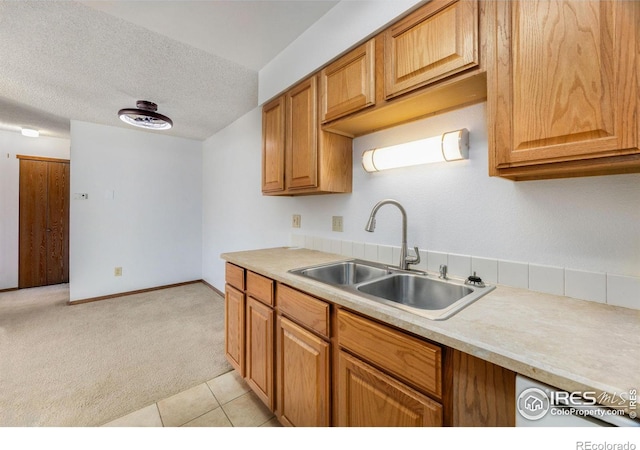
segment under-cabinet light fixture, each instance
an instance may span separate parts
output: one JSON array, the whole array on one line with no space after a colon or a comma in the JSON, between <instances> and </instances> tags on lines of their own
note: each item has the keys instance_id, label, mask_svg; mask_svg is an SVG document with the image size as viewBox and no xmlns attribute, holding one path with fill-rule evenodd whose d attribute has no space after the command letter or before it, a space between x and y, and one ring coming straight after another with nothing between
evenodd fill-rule
<instances>
[{"instance_id":1,"label":"under-cabinet light fixture","mask_svg":"<svg viewBox=\"0 0 640 450\"><path fill-rule=\"evenodd\" d=\"M397 145L369 150L365 151L362 156L362 166L366 172L376 172L382 170L419 165L437 162L468 159L468 129L461 129L456 131L446 132L441 135Z\"/></svg>"},{"instance_id":2,"label":"under-cabinet light fixture","mask_svg":"<svg viewBox=\"0 0 640 450\"><path fill-rule=\"evenodd\" d=\"M39 131L34 129L26 128L22 128L21 130L21 134L24 136L29 137L39 137Z\"/></svg>"}]
</instances>

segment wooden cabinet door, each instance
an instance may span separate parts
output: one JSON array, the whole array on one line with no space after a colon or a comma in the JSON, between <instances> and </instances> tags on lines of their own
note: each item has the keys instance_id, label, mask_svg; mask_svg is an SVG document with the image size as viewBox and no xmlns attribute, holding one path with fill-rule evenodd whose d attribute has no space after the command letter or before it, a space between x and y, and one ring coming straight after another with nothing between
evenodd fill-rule
<instances>
[{"instance_id":1,"label":"wooden cabinet door","mask_svg":"<svg viewBox=\"0 0 640 450\"><path fill-rule=\"evenodd\" d=\"M314 426L330 426L329 383L330 379L329 364L330 352L328 343L285 317L277 316L277 404L276 413L281 423L291 426L309 427Z\"/></svg>"},{"instance_id":2,"label":"wooden cabinet door","mask_svg":"<svg viewBox=\"0 0 640 450\"><path fill-rule=\"evenodd\" d=\"M478 36L479 13L477 1L467 0L433 0L384 32L385 97L390 98L408 91L434 82L479 65Z\"/></svg>"},{"instance_id":3,"label":"wooden cabinet door","mask_svg":"<svg viewBox=\"0 0 640 450\"><path fill-rule=\"evenodd\" d=\"M262 192L274 192L283 191L285 187L284 177L285 171L285 97L282 96L263 106L262 115Z\"/></svg>"},{"instance_id":4,"label":"wooden cabinet door","mask_svg":"<svg viewBox=\"0 0 640 450\"><path fill-rule=\"evenodd\" d=\"M254 391L272 411L275 405L273 376L274 372L273 365L273 358L274 314L273 309L248 296L246 307L246 381Z\"/></svg>"},{"instance_id":5,"label":"wooden cabinet door","mask_svg":"<svg viewBox=\"0 0 640 450\"><path fill-rule=\"evenodd\" d=\"M19 204L19 287L24 288L69 282L69 230L70 166L68 161L41 159L29 159L29 157L20 157Z\"/></svg>"},{"instance_id":6,"label":"wooden cabinet door","mask_svg":"<svg viewBox=\"0 0 640 450\"><path fill-rule=\"evenodd\" d=\"M366 43L358 47L329 65L323 69L320 76L321 82L321 119L323 123L330 121L375 104L375 39L371 39Z\"/></svg>"},{"instance_id":7,"label":"wooden cabinet door","mask_svg":"<svg viewBox=\"0 0 640 450\"><path fill-rule=\"evenodd\" d=\"M245 298L244 293L227 284L225 288L225 356L228 361L240 374L243 378L245 375Z\"/></svg>"},{"instance_id":8,"label":"wooden cabinet door","mask_svg":"<svg viewBox=\"0 0 640 450\"><path fill-rule=\"evenodd\" d=\"M318 181L318 135L317 102L317 76L312 76L289 91L286 96L286 189L296 189L317 187Z\"/></svg>"},{"instance_id":9,"label":"wooden cabinet door","mask_svg":"<svg viewBox=\"0 0 640 450\"><path fill-rule=\"evenodd\" d=\"M491 175L503 175L501 169L571 161L576 169L580 169L578 162L591 159L621 156L640 153L638 115L640 108L639 84L640 46L638 31L640 20L640 5L633 1L568 0L561 2L539 1L495 2L497 27L489 55L488 85L489 89L490 167Z\"/></svg>"},{"instance_id":10,"label":"wooden cabinet door","mask_svg":"<svg viewBox=\"0 0 640 450\"><path fill-rule=\"evenodd\" d=\"M337 426L366 427L397 427L404 426L409 427L442 426L443 416L442 406L434 401L343 351L340 351L338 359L338 415Z\"/></svg>"}]
</instances>

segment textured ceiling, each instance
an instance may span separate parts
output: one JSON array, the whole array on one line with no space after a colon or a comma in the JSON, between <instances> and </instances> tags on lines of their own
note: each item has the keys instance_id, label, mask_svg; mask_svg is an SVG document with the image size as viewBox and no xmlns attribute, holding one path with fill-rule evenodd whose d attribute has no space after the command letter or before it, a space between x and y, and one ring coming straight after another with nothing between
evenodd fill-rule
<instances>
[{"instance_id":1,"label":"textured ceiling","mask_svg":"<svg viewBox=\"0 0 640 450\"><path fill-rule=\"evenodd\" d=\"M19 131L21 125L40 129L43 136L68 137L70 119L131 128L116 117L120 108L135 107L136 100L149 100L158 104L158 112L171 117L175 126L165 134L202 140L211 136L257 105L257 71L334 5L335 1L160 1L79 2L63 1L0 1L0 129Z\"/></svg>"}]
</instances>

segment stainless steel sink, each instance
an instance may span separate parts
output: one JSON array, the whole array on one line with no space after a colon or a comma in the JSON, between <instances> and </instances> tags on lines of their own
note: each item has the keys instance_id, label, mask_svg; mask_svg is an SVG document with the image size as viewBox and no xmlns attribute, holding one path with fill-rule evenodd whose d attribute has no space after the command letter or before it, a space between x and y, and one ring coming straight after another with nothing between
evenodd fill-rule
<instances>
[{"instance_id":1,"label":"stainless steel sink","mask_svg":"<svg viewBox=\"0 0 640 450\"><path fill-rule=\"evenodd\" d=\"M468 295L474 293L473 289L463 285L458 285L420 276L408 274L398 274L362 285L357 288L361 292L386 299L393 302L416 308L428 310L438 310L446 308Z\"/></svg>"},{"instance_id":2,"label":"stainless steel sink","mask_svg":"<svg viewBox=\"0 0 640 450\"><path fill-rule=\"evenodd\" d=\"M334 285L353 285L379 278L391 273L389 269L384 266L375 265L358 260L352 260L325 265L294 270L290 272L296 274Z\"/></svg>"},{"instance_id":3,"label":"stainless steel sink","mask_svg":"<svg viewBox=\"0 0 640 450\"><path fill-rule=\"evenodd\" d=\"M422 272L407 271L371 262L356 259L347 261L291 270L288 272L331 285L343 290L370 300L410 312L432 320L445 320L494 289L494 286L468 286L460 281L435 279Z\"/></svg>"}]
</instances>

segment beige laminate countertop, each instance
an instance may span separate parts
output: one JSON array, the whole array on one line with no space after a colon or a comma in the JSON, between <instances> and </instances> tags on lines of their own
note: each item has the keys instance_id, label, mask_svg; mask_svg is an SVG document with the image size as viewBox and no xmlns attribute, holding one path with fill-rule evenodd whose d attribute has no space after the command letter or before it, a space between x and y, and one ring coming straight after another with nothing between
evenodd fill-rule
<instances>
[{"instance_id":1,"label":"beige laminate countertop","mask_svg":"<svg viewBox=\"0 0 640 450\"><path fill-rule=\"evenodd\" d=\"M627 395L631 389L640 389L640 311L498 285L496 289L445 321L434 321L370 300L323 283L288 273L289 270L352 258L301 248L274 248L222 254L223 259L270 278L439 343L478 357L524 375L567 391L596 391L602 403L616 406L630 413L628 402L623 405L618 404L619 397L612 397L613 402L600 397L602 393Z\"/></svg>"}]
</instances>

